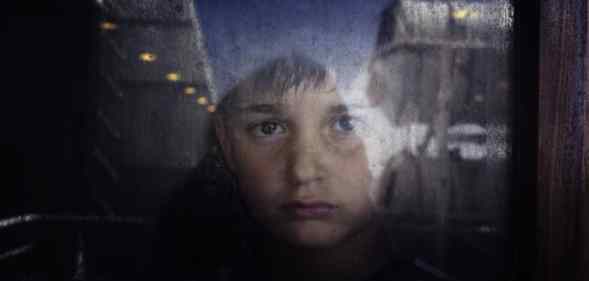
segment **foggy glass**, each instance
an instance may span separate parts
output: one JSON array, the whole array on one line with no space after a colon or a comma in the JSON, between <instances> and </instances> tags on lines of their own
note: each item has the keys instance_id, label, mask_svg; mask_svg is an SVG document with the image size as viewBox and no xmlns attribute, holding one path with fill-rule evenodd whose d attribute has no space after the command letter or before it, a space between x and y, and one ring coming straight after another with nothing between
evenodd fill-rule
<instances>
[{"instance_id":1,"label":"foggy glass","mask_svg":"<svg viewBox=\"0 0 589 281\"><path fill-rule=\"evenodd\" d=\"M90 178L97 198L109 213L120 215L155 216L171 193L178 189L177 185L199 164L211 147L209 119L226 92L240 80L274 58L295 53L310 57L332 70L342 93L379 96L385 123L402 124L403 160L396 171L395 188L388 194L390 226L395 232L400 254L410 258L423 270L455 280L496 280L509 275L511 255L507 225L510 184L511 142L511 85L510 56L513 10L508 1L433 1L419 0L339 1L335 2L305 1L149 1L100 1L98 61L98 94L92 108L96 111L95 137L92 141ZM375 130L388 131L384 127Z\"/></svg>"}]
</instances>

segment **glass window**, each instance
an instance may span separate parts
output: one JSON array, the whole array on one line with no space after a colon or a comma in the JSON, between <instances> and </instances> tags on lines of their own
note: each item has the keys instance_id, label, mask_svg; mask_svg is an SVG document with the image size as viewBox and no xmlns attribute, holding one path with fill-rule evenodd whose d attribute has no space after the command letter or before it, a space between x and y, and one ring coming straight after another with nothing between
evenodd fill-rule
<instances>
[{"instance_id":1,"label":"glass window","mask_svg":"<svg viewBox=\"0 0 589 281\"><path fill-rule=\"evenodd\" d=\"M112 215L152 217L156 222L151 268L166 277L277 280L325 278L336 280L500 280L510 276L512 253L508 228L513 111L511 65L513 9L509 1L437 1L433 0L321 1L97 1L96 96L92 102L94 134L89 144L88 177L104 211Z\"/></svg>"}]
</instances>

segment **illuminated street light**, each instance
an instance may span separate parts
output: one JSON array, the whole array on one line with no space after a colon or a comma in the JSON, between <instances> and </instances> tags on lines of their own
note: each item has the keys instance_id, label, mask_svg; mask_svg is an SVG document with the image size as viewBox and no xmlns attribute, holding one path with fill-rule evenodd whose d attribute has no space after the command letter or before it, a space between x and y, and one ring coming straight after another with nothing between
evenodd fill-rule
<instances>
[{"instance_id":1,"label":"illuminated street light","mask_svg":"<svg viewBox=\"0 0 589 281\"><path fill-rule=\"evenodd\" d=\"M201 96L197 99L197 103L200 105L204 105L208 104L208 99L206 97L202 96Z\"/></svg>"},{"instance_id":2,"label":"illuminated street light","mask_svg":"<svg viewBox=\"0 0 589 281\"><path fill-rule=\"evenodd\" d=\"M176 82L180 80L180 74L176 72L172 72L167 74L166 73L166 78L167 80L172 82Z\"/></svg>"},{"instance_id":3,"label":"illuminated street light","mask_svg":"<svg viewBox=\"0 0 589 281\"><path fill-rule=\"evenodd\" d=\"M116 30L118 27L115 23L107 21L103 21L102 23L101 21L100 27L102 30L106 30L110 31L112 30Z\"/></svg>"},{"instance_id":4,"label":"illuminated street light","mask_svg":"<svg viewBox=\"0 0 589 281\"><path fill-rule=\"evenodd\" d=\"M211 113L214 113L216 110L216 106L211 104L212 105L207 106L207 111Z\"/></svg>"},{"instance_id":5,"label":"illuminated street light","mask_svg":"<svg viewBox=\"0 0 589 281\"><path fill-rule=\"evenodd\" d=\"M478 12L467 9L461 9L454 11L452 15L454 19L461 20L463 20L467 18L467 17L474 18L478 16Z\"/></svg>"},{"instance_id":6,"label":"illuminated street light","mask_svg":"<svg viewBox=\"0 0 589 281\"><path fill-rule=\"evenodd\" d=\"M465 19L468 14L468 10L464 9L459 9L461 10L458 10L453 13L453 17L456 19Z\"/></svg>"},{"instance_id":7,"label":"illuminated street light","mask_svg":"<svg viewBox=\"0 0 589 281\"><path fill-rule=\"evenodd\" d=\"M189 95L194 95L196 92L196 88L192 86L189 86L184 89L184 94Z\"/></svg>"},{"instance_id":8,"label":"illuminated street light","mask_svg":"<svg viewBox=\"0 0 589 281\"><path fill-rule=\"evenodd\" d=\"M139 58L141 61L148 62L153 62L157 59L157 55L153 53L149 52L143 52L139 54Z\"/></svg>"}]
</instances>

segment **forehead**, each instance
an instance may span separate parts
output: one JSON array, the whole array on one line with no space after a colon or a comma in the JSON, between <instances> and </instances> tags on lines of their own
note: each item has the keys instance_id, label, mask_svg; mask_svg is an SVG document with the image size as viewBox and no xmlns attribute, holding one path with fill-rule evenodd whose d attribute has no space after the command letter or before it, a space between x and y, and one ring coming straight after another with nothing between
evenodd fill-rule
<instances>
[{"instance_id":1,"label":"forehead","mask_svg":"<svg viewBox=\"0 0 589 281\"><path fill-rule=\"evenodd\" d=\"M303 110L325 111L327 107L339 106L346 109L355 109L372 107L370 102L368 102L366 92L365 78L357 80L365 83L356 83L357 87L341 89L336 84L335 73L328 72L321 80L312 79L316 76L309 77L305 76L296 81L284 81L277 79L280 82L275 84L271 76L269 79L250 79L246 80L231 92L221 104L222 112L225 117L229 117L238 113L248 112L244 110L259 105L263 105L268 109L268 106L274 106L273 110L255 110L255 112L267 112Z\"/></svg>"},{"instance_id":2,"label":"forehead","mask_svg":"<svg viewBox=\"0 0 589 281\"><path fill-rule=\"evenodd\" d=\"M277 109L281 109L287 111L295 108L306 109L315 109L343 103L343 100L334 88L297 89L293 88L281 93L258 92L239 99L232 108L240 112L247 111L259 105L273 106Z\"/></svg>"}]
</instances>

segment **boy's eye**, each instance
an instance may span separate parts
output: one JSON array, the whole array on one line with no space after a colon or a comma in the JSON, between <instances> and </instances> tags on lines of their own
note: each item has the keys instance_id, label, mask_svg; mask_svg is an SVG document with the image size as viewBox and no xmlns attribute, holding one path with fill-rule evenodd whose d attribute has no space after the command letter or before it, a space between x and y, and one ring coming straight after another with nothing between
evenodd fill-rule
<instances>
[{"instance_id":1,"label":"boy's eye","mask_svg":"<svg viewBox=\"0 0 589 281\"><path fill-rule=\"evenodd\" d=\"M274 135L283 134L284 133L286 129L282 125L277 122L266 121L258 124L254 125L252 129L254 136L259 137L265 137Z\"/></svg>"},{"instance_id":2,"label":"boy's eye","mask_svg":"<svg viewBox=\"0 0 589 281\"><path fill-rule=\"evenodd\" d=\"M341 116L336 119L334 125L333 125L335 130L342 132L350 132L354 131L356 127L355 122L355 121L352 117L348 115L343 115L345 116Z\"/></svg>"}]
</instances>

